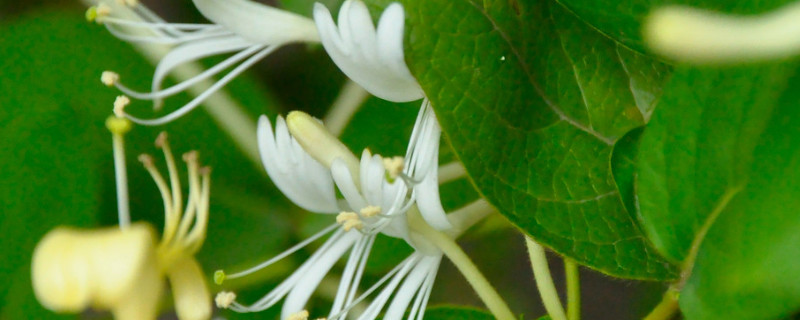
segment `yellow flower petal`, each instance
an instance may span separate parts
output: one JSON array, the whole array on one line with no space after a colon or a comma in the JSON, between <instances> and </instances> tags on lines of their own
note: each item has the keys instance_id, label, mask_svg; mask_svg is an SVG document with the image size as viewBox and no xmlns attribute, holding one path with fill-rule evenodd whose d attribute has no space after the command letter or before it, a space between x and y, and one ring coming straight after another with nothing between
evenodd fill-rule
<instances>
[{"instance_id":1,"label":"yellow flower petal","mask_svg":"<svg viewBox=\"0 0 800 320\"><path fill-rule=\"evenodd\" d=\"M200 320L209 319L211 315L211 297L206 285L204 276L201 268L195 259L190 256L185 256L176 260L167 271L167 275L173 292L175 303L175 308L178 318L182 320Z\"/></svg>"},{"instance_id":2,"label":"yellow flower petal","mask_svg":"<svg viewBox=\"0 0 800 320\"><path fill-rule=\"evenodd\" d=\"M110 228L99 230L80 230L63 227L52 230L41 240L34 251L32 263L32 278L34 291L38 300L48 309L59 312L78 312L91 305L103 309L111 309L119 306L130 299L132 290L137 290L144 285L154 291L146 293L157 298L160 294L160 285L153 287L152 283L140 283L142 279L153 277L160 278L155 264L154 231L147 224L135 224L125 231L115 228ZM147 305L138 307L147 310Z\"/></svg>"}]
</instances>

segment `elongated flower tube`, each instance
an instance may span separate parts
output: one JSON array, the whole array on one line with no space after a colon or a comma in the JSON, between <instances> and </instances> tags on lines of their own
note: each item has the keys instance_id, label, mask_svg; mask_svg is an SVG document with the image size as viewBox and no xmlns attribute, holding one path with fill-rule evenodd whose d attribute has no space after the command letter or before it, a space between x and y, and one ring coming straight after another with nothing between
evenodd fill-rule
<instances>
[{"instance_id":1,"label":"elongated flower tube","mask_svg":"<svg viewBox=\"0 0 800 320\"><path fill-rule=\"evenodd\" d=\"M259 144L265 169L277 187L291 200L301 207L313 212L325 214L338 214L335 223L313 236L272 259L251 269L232 275L219 274L219 279L240 277L261 269L328 234L333 233L321 247L286 280L260 300L248 306L235 302L230 303L231 309L241 312L259 311L271 307L286 297L282 312L283 319L301 312L314 290L336 262L349 252L349 256L331 314L339 313L346 306L352 303L373 242L378 233L411 241L406 223L405 213L413 203L412 192L406 181L414 179L413 172L435 165L436 159L422 159L421 155L434 155L428 152L418 152L417 148L424 150L430 147L424 142L437 141L429 138L431 130L413 131L412 138L417 139L404 162L397 159L386 159L365 150L359 160L315 119L303 113L291 112L286 120L278 116L274 130L267 118L262 116L259 122ZM336 199L337 188L343 199ZM392 175L405 178L393 179Z\"/></svg>"},{"instance_id":2,"label":"elongated flower tube","mask_svg":"<svg viewBox=\"0 0 800 320\"><path fill-rule=\"evenodd\" d=\"M314 3L314 18L324 47L332 59L347 76L377 97L394 102L404 102L417 100L423 98L424 94L416 80L409 71L404 59L403 47L405 14L402 5L395 3L390 4L383 12L376 28L364 3L359 0L346 0L339 11L338 26L334 23L329 11L322 3Z\"/></svg>"},{"instance_id":3,"label":"elongated flower tube","mask_svg":"<svg viewBox=\"0 0 800 320\"><path fill-rule=\"evenodd\" d=\"M227 69L233 68L204 92L185 105L158 119L144 119L127 115L132 121L147 125L157 125L169 122L187 113L199 105L209 96L221 88L245 70L282 46L291 43L301 42L314 43L319 42L318 34L312 20L296 14L247 0L192 0L196 7L213 24L168 23L139 3L131 7L133 15L115 15L116 12L129 12L117 4L110 2L91 8L87 16L105 25L112 34L125 41L152 44L164 44L173 47L157 64L150 92L140 92L123 85L118 74L111 72L104 73L101 80L107 85L115 86L130 97L143 100L153 100L155 109L161 108L163 99L186 90L190 87L218 74ZM162 84L168 74L183 64L219 54L233 54L226 59L198 75L168 88L162 88Z\"/></svg>"},{"instance_id":4,"label":"elongated flower tube","mask_svg":"<svg viewBox=\"0 0 800 320\"><path fill-rule=\"evenodd\" d=\"M645 22L643 32L649 46L655 52L675 60L692 63L715 64L734 63L784 58L800 54L800 2L794 2L772 11L757 15L748 16L727 14L678 5L667 6L654 10Z\"/></svg>"},{"instance_id":5,"label":"elongated flower tube","mask_svg":"<svg viewBox=\"0 0 800 320\"><path fill-rule=\"evenodd\" d=\"M169 173L169 184L158 172L151 157L144 155L139 158L153 177L164 201L165 221L161 241L156 243L154 230L145 223L127 224L127 183L118 184L118 197L125 203L119 206L120 227L97 230L80 230L62 227L51 230L35 248L32 261L32 282L37 298L46 308L58 312L79 312L89 307L111 311L116 319L155 319L164 285L164 276L169 280L177 315L180 320L198 320L209 319L211 315L211 301L202 270L194 257L205 239L210 191L209 168L200 168L195 151L184 156L188 168L189 190L187 205L183 209L180 182L174 159L164 134L157 139L157 146L163 149ZM130 127L130 121L120 117L111 117L107 124L113 135L117 180L125 182L122 136Z\"/></svg>"}]
</instances>

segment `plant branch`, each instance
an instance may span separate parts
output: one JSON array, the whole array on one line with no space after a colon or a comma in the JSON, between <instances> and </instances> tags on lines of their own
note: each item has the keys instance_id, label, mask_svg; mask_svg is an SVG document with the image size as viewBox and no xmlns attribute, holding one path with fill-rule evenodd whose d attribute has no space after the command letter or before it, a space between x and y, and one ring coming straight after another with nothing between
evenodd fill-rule
<instances>
[{"instance_id":1,"label":"plant branch","mask_svg":"<svg viewBox=\"0 0 800 320\"><path fill-rule=\"evenodd\" d=\"M551 276L545 254L544 248L528 236L525 236L527 246L535 279L542 301L547 312L553 320L565 320L567 319Z\"/></svg>"},{"instance_id":2,"label":"plant branch","mask_svg":"<svg viewBox=\"0 0 800 320\"><path fill-rule=\"evenodd\" d=\"M673 288L669 288L665 293L661 301L643 320L663 320L672 319L678 309L678 291Z\"/></svg>"},{"instance_id":3,"label":"plant branch","mask_svg":"<svg viewBox=\"0 0 800 320\"><path fill-rule=\"evenodd\" d=\"M515 320L515 317L508 306L489 282L478 269L466 254L451 237L433 228L426 223L414 207L408 213L408 219L410 228L440 249L453 263L464 276L468 282L473 288L495 318L501 320Z\"/></svg>"},{"instance_id":4,"label":"plant branch","mask_svg":"<svg viewBox=\"0 0 800 320\"><path fill-rule=\"evenodd\" d=\"M579 268L577 264L574 260L565 257L564 261L567 289L567 316L568 320L579 320L581 313L581 296Z\"/></svg>"}]
</instances>

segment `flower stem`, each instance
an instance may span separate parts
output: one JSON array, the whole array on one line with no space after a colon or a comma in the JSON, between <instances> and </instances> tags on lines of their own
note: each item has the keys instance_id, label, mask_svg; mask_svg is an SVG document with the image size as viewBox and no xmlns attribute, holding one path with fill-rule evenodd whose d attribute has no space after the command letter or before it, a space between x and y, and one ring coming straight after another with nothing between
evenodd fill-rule
<instances>
[{"instance_id":1,"label":"flower stem","mask_svg":"<svg viewBox=\"0 0 800 320\"><path fill-rule=\"evenodd\" d=\"M564 258L565 271L567 287L567 316L568 320L579 320L581 313L580 279L578 264L573 260L568 258Z\"/></svg>"},{"instance_id":2,"label":"flower stem","mask_svg":"<svg viewBox=\"0 0 800 320\"><path fill-rule=\"evenodd\" d=\"M669 288L665 293L661 301L643 320L663 320L672 319L675 313L678 309L678 291L673 288Z\"/></svg>"},{"instance_id":3,"label":"flower stem","mask_svg":"<svg viewBox=\"0 0 800 320\"><path fill-rule=\"evenodd\" d=\"M565 320L567 319L551 276L545 254L544 248L528 236L525 236L527 246L535 279L542 301L547 312L553 320Z\"/></svg>"},{"instance_id":4,"label":"flower stem","mask_svg":"<svg viewBox=\"0 0 800 320\"><path fill-rule=\"evenodd\" d=\"M510 309L505 302L466 254L451 237L429 226L422 218L417 210L412 208L408 214L409 225L413 231L418 233L437 247L447 256L464 276L468 282L473 288L495 318L501 320L516 320Z\"/></svg>"},{"instance_id":5,"label":"flower stem","mask_svg":"<svg viewBox=\"0 0 800 320\"><path fill-rule=\"evenodd\" d=\"M341 90L339 95L333 103L328 112L324 117L323 122L330 132L335 136L340 136L355 113L363 104L369 96L368 92L360 86L351 80L347 80L345 84Z\"/></svg>"},{"instance_id":6,"label":"flower stem","mask_svg":"<svg viewBox=\"0 0 800 320\"><path fill-rule=\"evenodd\" d=\"M463 177L466 175L466 171L463 165L458 161L454 161L447 164L439 166L438 171L438 179L440 185L450 182Z\"/></svg>"}]
</instances>

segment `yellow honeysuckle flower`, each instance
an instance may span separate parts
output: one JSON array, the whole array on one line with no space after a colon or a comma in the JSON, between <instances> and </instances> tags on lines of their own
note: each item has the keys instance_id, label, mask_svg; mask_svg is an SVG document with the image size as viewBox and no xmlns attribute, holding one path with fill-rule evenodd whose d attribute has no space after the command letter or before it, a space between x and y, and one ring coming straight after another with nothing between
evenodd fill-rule
<instances>
[{"instance_id":1,"label":"yellow honeysuckle flower","mask_svg":"<svg viewBox=\"0 0 800 320\"><path fill-rule=\"evenodd\" d=\"M196 320L209 319L211 315L211 300L202 269L193 256L201 247L206 235L210 187L210 170L199 166L197 153L193 151L183 155L188 169L189 191L186 207L182 207L182 195L180 181L173 155L164 133L157 138L156 146L162 149L167 163L169 182L160 174L149 155L141 155L139 159L154 179L164 201L165 221L161 240L157 243L154 229L147 223L128 223L127 180L125 172L123 135L132 127L127 119L117 116L109 118L107 126L113 135L120 222L119 228L107 228L96 230L83 230L66 227L59 227L49 232L39 243L34 251L32 263L32 282L37 299L47 308L56 312L79 312L89 307L102 310L109 310L116 319L155 319L164 285L164 276L168 279L173 293L177 317L182 320Z\"/></svg>"}]
</instances>

